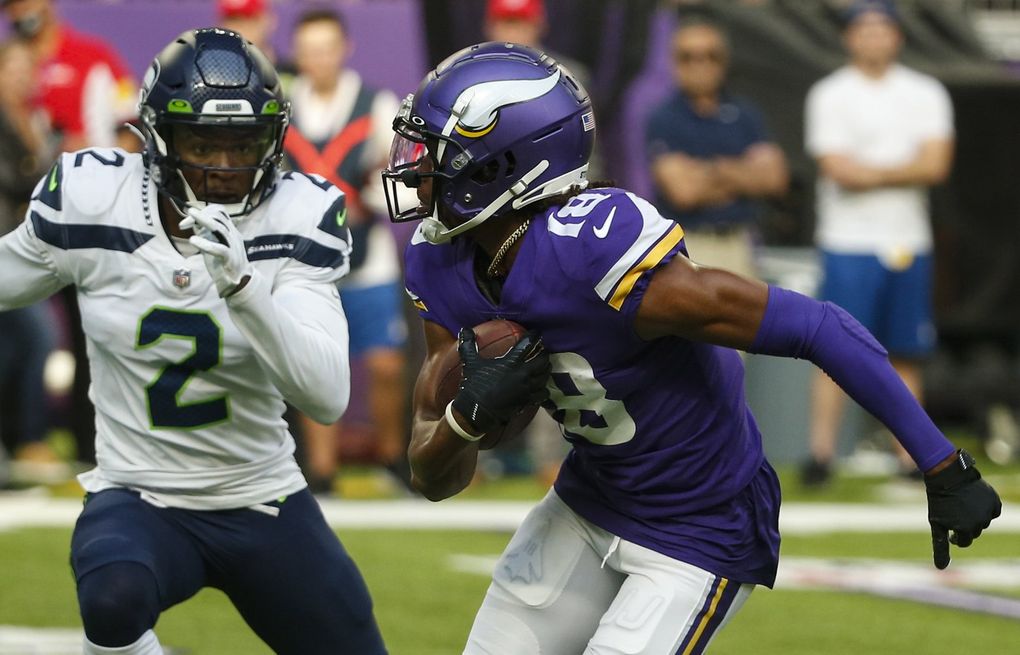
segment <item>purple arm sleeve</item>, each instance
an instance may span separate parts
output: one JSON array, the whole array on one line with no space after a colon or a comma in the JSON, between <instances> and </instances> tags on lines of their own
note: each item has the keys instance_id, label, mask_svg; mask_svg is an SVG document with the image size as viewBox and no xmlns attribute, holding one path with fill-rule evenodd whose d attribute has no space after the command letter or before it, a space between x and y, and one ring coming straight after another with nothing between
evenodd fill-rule
<instances>
[{"instance_id":1,"label":"purple arm sleeve","mask_svg":"<svg viewBox=\"0 0 1020 655\"><path fill-rule=\"evenodd\" d=\"M792 357L809 360L820 368L857 402L887 426L908 452L922 471L927 471L954 453L955 448L934 424L900 379L888 360L887 353L867 329L840 307L832 303L822 303L787 289L770 286L767 307L754 342L748 350L753 353Z\"/></svg>"}]
</instances>

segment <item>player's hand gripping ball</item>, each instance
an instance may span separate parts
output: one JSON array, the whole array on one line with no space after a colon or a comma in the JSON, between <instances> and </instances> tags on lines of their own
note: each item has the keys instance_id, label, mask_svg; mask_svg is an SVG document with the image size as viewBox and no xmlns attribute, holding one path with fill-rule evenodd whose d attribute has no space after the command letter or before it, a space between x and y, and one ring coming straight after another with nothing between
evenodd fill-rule
<instances>
[{"instance_id":1,"label":"player's hand gripping ball","mask_svg":"<svg viewBox=\"0 0 1020 655\"><path fill-rule=\"evenodd\" d=\"M470 422L470 431L476 433L485 432L479 443L479 448L485 450L520 434L536 414L541 402L549 396L546 387L551 367L549 357L539 337L519 324L506 320L493 320L461 331L457 342L441 355L439 366L441 371L435 397L436 407L443 408L450 403Z\"/></svg>"}]
</instances>

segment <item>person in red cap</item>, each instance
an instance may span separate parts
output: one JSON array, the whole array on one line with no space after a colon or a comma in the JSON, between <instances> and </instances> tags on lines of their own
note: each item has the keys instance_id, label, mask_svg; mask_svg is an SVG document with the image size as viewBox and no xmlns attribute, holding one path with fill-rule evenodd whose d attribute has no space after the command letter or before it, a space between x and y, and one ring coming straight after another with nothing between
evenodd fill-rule
<instances>
[{"instance_id":1,"label":"person in red cap","mask_svg":"<svg viewBox=\"0 0 1020 655\"><path fill-rule=\"evenodd\" d=\"M551 50L544 45L543 41L548 29L544 0L488 0L483 31L487 40L515 43L544 51L566 67L584 88L590 88L591 74L587 67L578 61ZM596 148L589 171L594 177L600 173L598 148Z\"/></svg>"},{"instance_id":2,"label":"person in red cap","mask_svg":"<svg viewBox=\"0 0 1020 655\"><path fill-rule=\"evenodd\" d=\"M275 16L266 0L217 0L217 13L220 26L236 32L259 48L272 62L276 63L273 49L270 43L271 36L276 26Z\"/></svg>"},{"instance_id":3,"label":"person in red cap","mask_svg":"<svg viewBox=\"0 0 1020 655\"><path fill-rule=\"evenodd\" d=\"M490 40L511 42L534 47L538 46L547 29L545 9L543 0L489 0L486 12L486 32Z\"/></svg>"},{"instance_id":4,"label":"person in red cap","mask_svg":"<svg viewBox=\"0 0 1020 655\"><path fill-rule=\"evenodd\" d=\"M591 88L591 76L587 67L575 60L549 50L542 42L548 27L543 0L488 0L485 17L484 32L487 40L515 43L535 48L545 52L567 68L584 88ZM544 412L540 412L527 429L524 440L511 444L498 453L483 453L483 457L513 457L513 448L519 448L523 443L535 465L535 474L540 484L547 487L554 481L566 451L558 426ZM589 165L589 175L593 180L601 177L601 154L597 144Z\"/></svg>"},{"instance_id":5,"label":"person in red cap","mask_svg":"<svg viewBox=\"0 0 1020 655\"><path fill-rule=\"evenodd\" d=\"M63 150L72 151L91 146L137 146L137 142L118 142L117 131L118 125L133 117L137 87L126 66L111 46L94 36L82 34L72 29L60 19L52 0L1 0L0 4L16 37L26 43L40 66L36 92L36 102L47 114L53 127L63 138Z\"/></svg>"}]
</instances>

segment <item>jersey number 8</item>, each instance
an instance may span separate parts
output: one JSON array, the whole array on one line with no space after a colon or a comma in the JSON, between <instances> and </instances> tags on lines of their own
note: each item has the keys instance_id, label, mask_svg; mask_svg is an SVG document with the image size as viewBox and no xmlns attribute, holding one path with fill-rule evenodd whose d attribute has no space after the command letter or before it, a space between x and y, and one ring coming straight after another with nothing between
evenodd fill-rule
<instances>
[{"instance_id":1,"label":"jersey number 8","mask_svg":"<svg viewBox=\"0 0 1020 655\"><path fill-rule=\"evenodd\" d=\"M590 363L580 354L567 352L550 354L552 368L549 400L555 406L554 417L568 435L578 436L594 444L610 446L628 442L635 436L636 428L635 423L621 400L607 398L605 388L596 378Z\"/></svg>"}]
</instances>

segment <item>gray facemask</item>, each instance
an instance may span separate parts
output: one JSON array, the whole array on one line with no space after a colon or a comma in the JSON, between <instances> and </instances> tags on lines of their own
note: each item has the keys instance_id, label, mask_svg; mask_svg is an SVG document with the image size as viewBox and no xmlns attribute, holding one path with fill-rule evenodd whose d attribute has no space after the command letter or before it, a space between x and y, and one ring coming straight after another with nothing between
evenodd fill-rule
<instances>
[{"instance_id":1,"label":"gray facemask","mask_svg":"<svg viewBox=\"0 0 1020 655\"><path fill-rule=\"evenodd\" d=\"M31 38L37 35L41 30L43 23L42 16L37 14L24 17L13 22L12 27L16 34L23 38Z\"/></svg>"}]
</instances>

